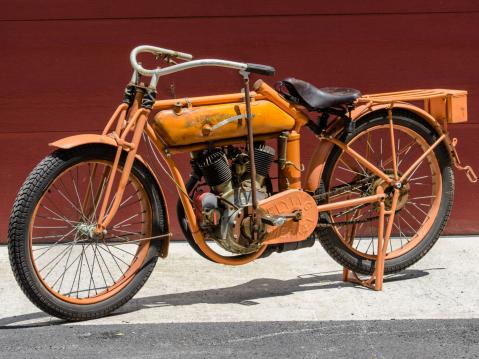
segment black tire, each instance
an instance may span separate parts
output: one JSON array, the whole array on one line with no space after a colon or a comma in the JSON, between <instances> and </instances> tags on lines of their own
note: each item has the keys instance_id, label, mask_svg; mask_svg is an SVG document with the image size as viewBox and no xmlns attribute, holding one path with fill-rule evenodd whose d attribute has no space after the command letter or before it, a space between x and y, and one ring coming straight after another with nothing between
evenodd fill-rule
<instances>
[{"instance_id":1,"label":"black tire","mask_svg":"<svg viewBox=\"0 0 479 359\"><path fill-rule=\"evenodd\" d=\"M434 150L440 169L442 180L442 196L438 213L429 231L417 245L403 255L385 260L385 274L390 274L402 271L418 261L431 249L438 239L447 223L452 208L454 193L454 179L450 156L445 145L441 143ZM374 271L375 261L364 257L353 251L341 240L334 228L326 227L319 230L319 240L323 247L331 257L341 265L359 274L371 275ZM434 143L438 137L437 132L423 120L410 112L395 110L393 114L393 122L413 130L419 136L425 139L428 144ZM356 124L354 132L348 137L343 139L346 143L350 141L360 133L374 126L388 124L387 111L373 113L359 120ZM322 177L321 186L325 185L326 192L335 163L341 154L341 150L335 145L328 159ZM322 213L320 218L324 222L330 222L330 213Z\"/></svg>"},{"instance_id":2,"label":"black tire","mask_svg":"<svg viewBox=\"0 0 479 359\"><path fill-rule=\"evenodd\" d=\"M91 304L75 304L64 301L54 295L44 286L34 270L29 247L29 230L34 210L44 193L57 176L70 167L85 161L98 160L113 162L116 150L109 146L97 145L87 145L68 150L57 150L41 161L32 171L19 191L13 206L10 219L8 233L8 246L10 263L16 280L27 297L39 308L50 315L70 321L76 321L92 319L104 316L119 308L133 297L145 283L155 266L158 256L158 250L152 242L149 247L148 253L135 276L117 293L103 301ZM135 160L131 172L145 189L152 209L152 225L151 234L156 235L167 233L167 224L163 198L150 171L140 161ZM125 162L126 153L121 157L120 166Z\"/></svg>"}]
</instances>

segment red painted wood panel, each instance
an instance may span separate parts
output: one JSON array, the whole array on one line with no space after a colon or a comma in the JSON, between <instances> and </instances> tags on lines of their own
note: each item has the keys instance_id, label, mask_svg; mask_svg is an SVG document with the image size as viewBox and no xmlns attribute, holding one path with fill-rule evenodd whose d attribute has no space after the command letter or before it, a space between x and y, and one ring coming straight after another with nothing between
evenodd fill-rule
<instances>
[{"instance_id":1,"label":"red painted wood panel","mask_svg":"<svg viewBox=\"0 0 479 359\"><path fill-rule=\"evenodd\" d=\"M48 151L47 142L67 134L98 131L122 97L122 89L130 78L129 51L136 45L146 43L191 52L197 57L215 57L270 64L278 68L277 77L266 80L273 82L287 76L303 78L320 86L352 86L368 92L434 87L467 89L470 93L469 102L470 124L453 126L453 131L460 139L461 157L479 167L475 154L475 141L479 128L479 115L477 63L479 56L479 4L472 1L443 2L425 1L412 7L402 2L365 2L345 1L340 3L300 1L294 3L266 1L264 6L242 6L245 2L210 2L207 7L198 2L170 4L163 9L158 5L133 9L122 7L123 1L113 8L94 1L77 2L50 1L48 6L38 7L34 1L3 2L0 18L0 62L0 137L5 149L0 155L3 172L0 178L0 192L3 200L0 209L0 233L5 234L9 211L17 190L29 171ZM187 96L235 91L241 86L238 76L230 71L217 69L201 70L197 69L167 78L159 86L163 98L170 97L169 85L174 82L177 96ZM479 233L475 207L471 206L479 195L478 189L465 181L463 175L458 173L456 199L453 216L447 229L447 233ZM306 161L314 144L311 135L303 145L303 154ZM170 206L174 204L174 196L169 195Z\"/></svg>"},{"instance_id":2,"label":"red painted wood panel","mask_svg":"<svg viewBox=\"0 0 479 359\"><path fill-rule=\"evenodd\" d=\"M140 3L124 0L118 0L113 3L90 0L50 0L43 7L31 0L19 0L11 1L1 0L0 4L2 11L0 20L20 21L25 20L97 19L127 18L161 18L222 17L248 17L257 16L332 15L357 14L431 13L448 12L452 13L478 11L479 5L476 1L470 0L441 1L433 0L427 0L417 1L413 3L393 0L368 0L318 1L304 0L288 1L266 0L261 1L253 0L232 0L228 1L220 0L171 2L146 0Z\"/></svg>"}]
</instances>

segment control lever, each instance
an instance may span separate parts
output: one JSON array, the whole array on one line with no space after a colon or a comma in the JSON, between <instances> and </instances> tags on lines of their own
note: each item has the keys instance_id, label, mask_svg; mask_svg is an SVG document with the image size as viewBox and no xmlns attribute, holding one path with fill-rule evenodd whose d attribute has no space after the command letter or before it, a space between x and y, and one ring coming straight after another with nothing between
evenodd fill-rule
<instances>
[{"instance_id":1,"label":"control lever","mask_svg":"<svg viewBox=\"0 0 479 359\"><path fill-rule=\"evenodd\" d=\"M275 226L281 226L285 224L288 219L292 219L294 221L298 221L302 219L302 211L300 210L295 210L294 212L287 214L281 214L275 215L269 214L265 214L261 216L261 221L266 224L268 225Z\"/></svg>"}]
</instances>

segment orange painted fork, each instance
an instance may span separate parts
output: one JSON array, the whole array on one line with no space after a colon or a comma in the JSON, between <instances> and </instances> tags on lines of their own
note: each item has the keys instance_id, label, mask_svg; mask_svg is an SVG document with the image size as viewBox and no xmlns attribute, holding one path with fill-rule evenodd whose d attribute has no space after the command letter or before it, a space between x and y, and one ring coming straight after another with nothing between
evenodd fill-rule
<instances>
[{"instance_id":1,"label":"orange painted fork","mask_svg":"<svg viewBox=\"0 0 479 359\"><path fill-rule=\"evenodd\" d=\"M372 172L382 179L387 183L392 183L394 180L390 178L390 177L369 161L362 156L357 152L351 148L346 144L335 138L325 137L321 138L324 139L332 143L337 146L346 153L348 154L359 162Z\"/></svg>"},{"instance_id":2,"label":"orange painted fork","mask_svg":"<svg viewBox=\"0 0 479 359\"><path fill-rule=\"evenodd\" d=\"M398 181L399 177L398 176L397 159L396 154L395 140L393 123L392 114L393 103L391 103L391 105L388 110L388 119L390 136L391 144L391 153L392 159L393 169L394 181Z\"/></svg>"},{"instance_id":3,"label":"orange painted fork","mask_svg":"<svg viewBox=\"0 0 479 359\"><path fill-rule=\"evenodd\" d=\"M117 121L117 126L115 130L118 134L121 129L122 124L125 122L126 114L128 110L128 105L124 103L117 107L113 114L110 118L103 130L101 135L106 135L111 128L116 119ZM86 191L86 192L82 201L82 205L81 205L84 210L84 215L89 217L95 209L95 203L98 203L101 195L100 191L95 195L93 192L92 184L88 184L87 190L88 188L92 189ZM97 168L97 164L94 164L92 170L93 175L90 178L94 178ZM101 179L100 184L106 177L107 173L104 172Z\"/></svg>"},{"instance_id":4,"label":"orange painted fork","mask_svg":"<svg viewBox=\"0 0 479 359\"><path fill-rule=\"evenodd\" d=\"M128 109L128 105L124 103L120 105L119 105L110 119L102 132L103 135L106 135L112 126L115 120L120 116L120 119L118 120L118 124L123 123L124 120ZM117 124L117 132L119 126Z\"/></svg>"},{"instance_id":5,"label":"orange painted fork","mask_svg":"<svg viewBox=\"0 0 479 359\"><path fill-rule=\"evenodd\" d=\"M442 134L434 143L430 146L428 150L423 153L403 174L399 180L401 182L403 182L424 159L442 142L446 136L446 134Z\"/></svg>"},{"instance_id":6,"label":"orange painted fork","mask_svg":"<svg viewBox=\"0 0 479 359\"><path fill-rule=\"evenodd\" d=\"M150 110L141 108L134 113L119 138L117 137L118 146L108 183L103 200L96 229L97 233L103 232L115 215L120 205L125 188L127 184L130 173L137 151L141 138L141 136L146 124ZM109 212L106 214L108 203L121 155L124 148L129 151L122 170L122 174L119 183L118 188L116 192ZM126 137L131 130L133 130L133 136L131 142L126 142Z\"/></svg>"}]
</instances>

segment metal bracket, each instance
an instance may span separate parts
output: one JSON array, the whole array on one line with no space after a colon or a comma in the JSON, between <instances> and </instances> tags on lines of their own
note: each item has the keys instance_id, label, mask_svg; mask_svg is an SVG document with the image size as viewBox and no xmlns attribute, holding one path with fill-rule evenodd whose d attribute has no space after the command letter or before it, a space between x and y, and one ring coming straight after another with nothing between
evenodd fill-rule
<instances>
[{"instance_id":1,"label":"metal bracket","mask_svg":"<svg viewBox=\"0 0 479 359\"><path fill-rule=\"evenodd\" d=\"M466 175L466 176L471 183L476 183L478 179L476 174L472 167L468 165L464 166L462 164L459 158L456 146L457 146L458 140L457 138L453 138L451 142L452 153L454 160L454 165L458 170L465 171Z\"/></svg>"},{"instance_id":2,"label":"metal bracket","mask_svg":"<svg viewBox=\"0 0 479 359\"><path fill-rule=\"evenodd\" d=\"M212 132L228 124L238 120L245 119L246 119L246 115L242 114L241 114L226 119L220 122L219 122L213 126L207 126L205 125L202 130L205 135L207 135ZM251 118L253 118L256 116L252 113Z\"/></svg>"},{"instance_id":3,"label":"metal bracket","mask_svg":"<svg viewBox=\"0 0 479 359\"><path fill-rule=\"evenodd\" d=\"M150 87L148 88L147 88L146 92L143 97L141 106L142 108L151 110L156 100L156 90ZM153 82L153 78L156 76L153 76L152 79Z\"/></svg>"},{"instance_id":4,"label":"metal bracket","mask_svg":"<svg viewBox=\"0 0 479 359\"><path fill-rule=\"evenodd\" d=\"M120 138L116 133L117 132L112 132L108 135L111 137L116 141L117 145L127 151L134 149L136 147L135 144L128 142Z\"/></svg>"},{"instance_id":5,"label":"metal bracket","mask_svg":"<svg viewBox=\"0 0 479 359\"><path fill-rule=\"evenodd\" d=\"M305 167L303 163L301 163L299 168L297 165L290 161L286 161L282 169L283 169L287 166L291 166L295 168L297 170L304 173Z\"/></svg>"}]
</instances>

